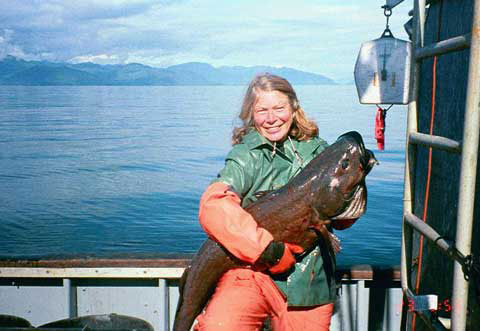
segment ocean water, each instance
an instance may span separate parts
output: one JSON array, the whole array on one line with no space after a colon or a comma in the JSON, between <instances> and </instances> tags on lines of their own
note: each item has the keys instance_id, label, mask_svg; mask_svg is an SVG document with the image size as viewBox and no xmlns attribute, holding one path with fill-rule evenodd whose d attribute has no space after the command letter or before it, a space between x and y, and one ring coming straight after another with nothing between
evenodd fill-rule
<instances>
[{"instance_id":1,"label":"ocean water","mask_svg":"<svg viewBox=\"0 0 480 331\"><path fill-rule=\"evenodd\" d=\"M197 221L198 204L201 194L223 165L225 156L231 147L230 138L232 129L239 124L237 119L245 86L103 87L54 87L0 86L0 256L13 258L86 254L100 257L123 254L191 253L197 250L206 237ZM353 85L333 86L296 86L301 104L309 116L319 124L321 137L332 143L344 132L357 129L363 136L367 147L372 149L380 163L367 178L368 206L366 214L350 229L336 232L342 241L343 250L337 257L339 265L354 264L395 265L400 263L400 247L406 114L406 106L395 106L387 112L386 151L378 151L374 137L375 105L360 105Z\"/></svg>"}]
</instances>

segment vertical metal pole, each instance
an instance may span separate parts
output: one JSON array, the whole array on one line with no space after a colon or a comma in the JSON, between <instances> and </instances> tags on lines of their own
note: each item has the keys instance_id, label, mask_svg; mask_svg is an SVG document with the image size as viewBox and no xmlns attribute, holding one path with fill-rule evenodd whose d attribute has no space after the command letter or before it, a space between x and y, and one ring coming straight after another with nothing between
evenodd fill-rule
<instances>
[{"instance_id":1,"label":"vertical metal pole","mask_svg":"<svg viewBox=\"0 0 480 331\"><path fill-rule=\"evenodd\" d=\"M396 331L400 330L401 318L402 290L395 288L388 288L386 292L386 297L385 299L387 304L386 311L384 315L384 324L383 331Z\"/></svg>"},{"instance_id":2,"label":"vertical metal pole","mask_svg":"<svg viewBox=\"0 0 480 331\"><path fill-rule=\"evenodd\" d=\"M170 326L169 301L169 296L167 282L165 279L160 279L158 280L159 284L159 292L162 303L159 308L159 312L160 322L163 328L163 330L167 331L170 330Z\"/></svg>"},{"instance_id":3,"label":"vertical metal pole","mask_svg":"<svg viewBox=\"0 0 480 331\"><path fill-rule=\"evenodd\" d=\"M419 38L417 42L418 47L424 47L424 34L425 30L426 10L426 0L418 0L418 30L418 38Z\"/></svg>"},{"instance_id":4,"label":"vertical metal pole","mask_svg":"<svg viewBox=\"0 0 480 331\"><path fill-rule=\"evenodd\" d=\"M340 298L338 298L335 304L334 313L332 317L330 326L330 330L343 330L342 327L341 321L342 313L341 309L339 309L340 305Z\"/></svg>"},{"instance_id":5,"label":"vertical metal pole","mask_svg":"<svg viewBox=\"0 0 480 331\"><path fill-rule=\"evenodd\" d=\"M410 89L410 101L408 106L407 129L406 135L405 158L404 188L403 207L403 212L412 212L412 198L413 190L412 179L414 171L415 159L415 153L411 152L414 146L410 145L409 138L410 133L418 131L417 124L417 105L419 82L419 63L415 57L415 52L417 48L421 47L423 40L423 28L424 22L421 17L425 18L425 0L419 1L414 1L414 12L413 21L414 30L412 37L412 47L410 80L411 84ZM411 230L406 228L409 226L403 220L402 229L401 271L401 278L402 288L405 293L409 285L408 283L407 256L407 247L411 246Z\"/></svg>"},{"instance_id":6,"label":"vertical metal pole","mask_svg":"<svg viewBox=\"0 0 480 331\"><path fill-rule=\"evenodd\" d=\"M357 290L356 301L356 330L359 331L364 330L368 330L369 308L369 289L365 287L365 280L359 280L356 286Z\"/></svg>"},{"instance_id":7,"label":"vertical metal pole","mask_svg":"<svg viewBox=\"0 0 480 331\"><path fill-rule=\"evenodd\" d=\"M69 279L65 278L64 280L63 278L63 287L65 288L66 294L66 305L68 308L68 318L70 318L77 317L78 313L77 304L77 297L76 293L77 289L72 283L71 279Z\"/></svg>"},{"instance_id":8,"label":"vertical metal pole","mask_svg":"<svg viewBox=\"0 0 480 331\"><path fill-rule=\"evenodd\" d=\"M340 297L341 324L341 331L355 331L356 324L354 318L354 309L356 302L356 292L353 291L353 284L342 284L342 294Z\"/></svg>"},{"instance_id":9,"label":"vertical metal pole","mask_svg":"<svg viewBox=\"0 0 480 331\"><path fill-rule=\"evenodd\" d=\"M474 205L479 136L480 114L479 108L480 94L480 0L475 0L474 5L470 54L466 105L465 112L461 168L459 190L459 196L457 218L456 247L465 257L471 253L471 247ZM455 261L454 266L452 308L452 330L456 331L465 330L468 299L468 283L465 279L461 265Z\"/></svg>"},{"instance_id":10,"label":"vertical metal pole","mask_svg":"<svg viewBox=\"0 0 480 331\"><path fill-rule=\"evenodd\" d=\"M403 205L403 211L411 213L413 209L412 196L414 188L412 184L415 168L416 146L410 145L409 138L410 133L418 131L417 106L419 83L420 60L416 60L416 49L423 47L424 41L425 10L426 0L414 0L413 28L412 43L410 81L410 92L408 110L406 139L405 156L404 190ZM405 295L409 287L409 274L411 269L409 265L411 259L412 243L412 230L407 223L403 219L402 226L401 270L401 281L402 289ZM405 307L402 308L402 324L407 331L408 318Z\"/></svg>"},{"instance_id":11,"label":"vertical metal pole","mask_svg":"<svg viewBox=\"0 0 480 331\"><path fill-rule=\"evenodd\" d=\"M170 284L168 287L169 307L170 314L169 317L170 319L169 328L166 328L166 330L171 330L173 329L173 325L175 318L176 310L178 305L179 297L179 286L177 285Z\"/></svg>"}]
</instances>

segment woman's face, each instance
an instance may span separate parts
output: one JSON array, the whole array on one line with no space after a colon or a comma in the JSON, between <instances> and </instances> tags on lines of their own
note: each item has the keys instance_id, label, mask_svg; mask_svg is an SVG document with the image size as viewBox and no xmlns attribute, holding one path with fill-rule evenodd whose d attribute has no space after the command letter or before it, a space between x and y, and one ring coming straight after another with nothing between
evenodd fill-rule
<instances>
[{"instance_id":1,"label":"woman's face","mask_svg":"<svg viewBox=\"0 0 480 331\"><path fill-rule=\"evenodd\" d=\"M293 121L293 111L289 102L288 96L278 91L260 91L253 107L253 118L255 127L259 133L271 142L281 142L286 138L288 134Z\"/></svg>"}]
</instances>

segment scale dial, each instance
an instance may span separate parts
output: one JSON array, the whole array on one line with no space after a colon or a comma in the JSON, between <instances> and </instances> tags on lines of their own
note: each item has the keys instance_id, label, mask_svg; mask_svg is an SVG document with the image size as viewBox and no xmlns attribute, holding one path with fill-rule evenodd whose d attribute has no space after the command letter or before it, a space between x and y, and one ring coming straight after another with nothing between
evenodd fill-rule
<instances>
[{"instance_id":1,"label":"scale dial","mask_svg":"<svg viewBox=\"0 0 480 331\"><path fill-rule=\"evenodd\" d=\"M378 39L366 42L362 44L355 65L354 76L360 103L365 104L408 104L408 98L410 67L411 43L407 41L402 40L391 37L383 37Z\"/></svg>"}]
</instances>

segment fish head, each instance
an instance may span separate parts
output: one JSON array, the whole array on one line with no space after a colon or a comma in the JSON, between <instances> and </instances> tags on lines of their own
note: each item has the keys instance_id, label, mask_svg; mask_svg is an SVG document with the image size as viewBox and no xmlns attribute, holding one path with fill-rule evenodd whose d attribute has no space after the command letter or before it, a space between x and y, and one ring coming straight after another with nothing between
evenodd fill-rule
<instances>
[{"instance_id":1,"label":"fish head","mask_svg":"<svg viewBox=\"0 0 480 331\"><path fill-rule=\"evenodd\" d=\"M351 224L361 216L366 211L367 195L367 191L365 183L365 177L378 162L375 158L373 152L365 148L361 135L357 132L351 131L340 136L335 143L328 147L321 155L322 164L317 165L323 168L319 188L324 192L319 192L317 201L314 201L313 205L317 212L324 218L332 220L334 228L336 223Z\"/></svg>"}]
</instances>

